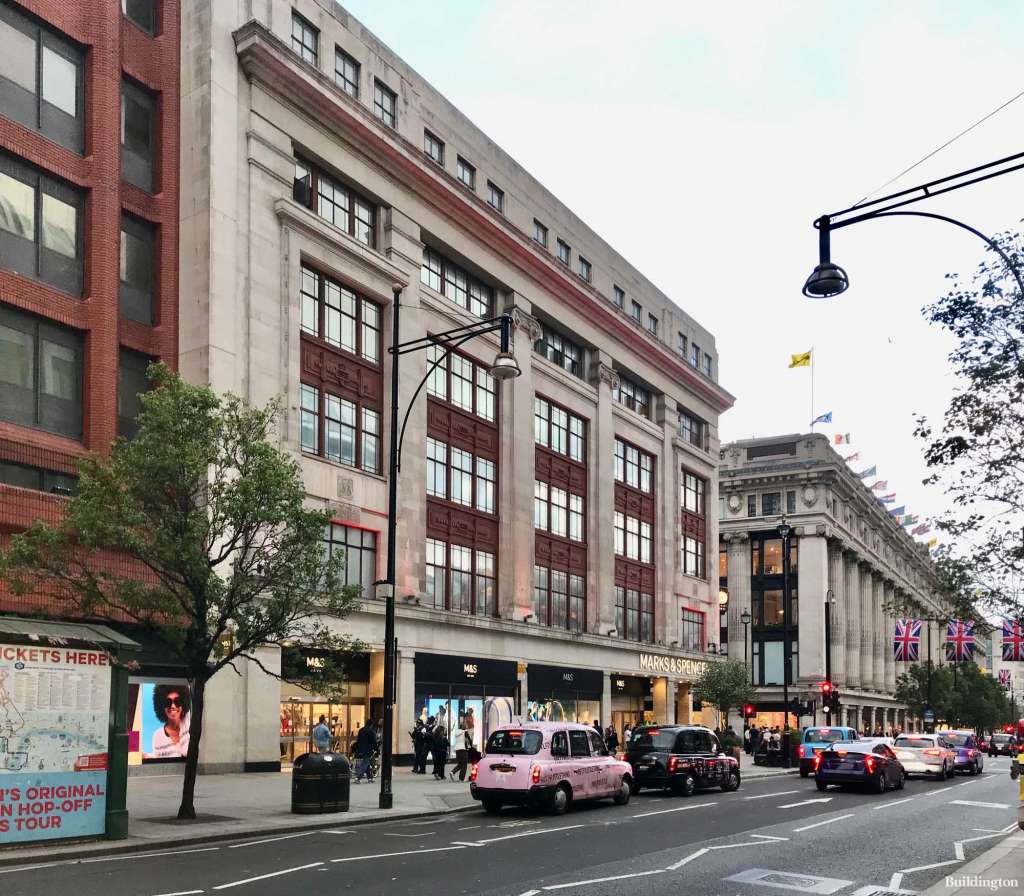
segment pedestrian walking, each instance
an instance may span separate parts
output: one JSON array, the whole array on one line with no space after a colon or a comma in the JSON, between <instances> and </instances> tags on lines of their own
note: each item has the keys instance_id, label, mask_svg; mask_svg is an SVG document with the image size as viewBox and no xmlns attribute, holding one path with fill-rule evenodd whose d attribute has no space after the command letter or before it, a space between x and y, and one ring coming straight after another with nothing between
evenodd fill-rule
<instances>
[{"instance_id":1,"label":"pedestrian walking","mask_svg":"<svg viewBox=\"0 0 1024 896\"><path fill-rule=\"evenodd\" d=\"M451 733L451 747L457 759L449 774L450 779L454 781L457 772L460 781L464 781L467 769L467 757L465 717L460 715L456 724Z\"/></svg>"},{"instance_id":2,"label":"pedestrian walking","mask_svg":"<svg viewBox=\"0 0 1024 896\"><path fill-rule=\"evenodd\" d=\"M370 764L377 749L377 742L375 728L371 723L367 723L360 729L356 739L354 751L356 759L355 772L355 782L360 784L364 776L369 781L373 781Z\"/></svg>"},{"instance_id":3,"label":"pedestrian walking","mask_svg":"<svg viewBox=\"0 0 1024 896\"><path fill-rule=\"evenodd\" d=\"M433 759L433 775L436 780L444 780L449 742L445 724L435 721L431 743L431 751Z\"/></svg>"},{"instance_id":4,"label":"pedestrian walking","mask_svg":"<svg viewBox=\"0 0 1024 896\"><path fill-rule=\"evenodd\" d=\"M332 736L331 730L326 723L326 717L320 714L318 724L313 728L312 735L313 744L317 751L321 753L325 753L330 751Z\"/></svg>"},{"instance_id":5,"label":"pedestrian walking","mask_svg":"<svg viewBox=\"0 0 1024 896\"><path fill-rule=\"evenodd\" d=\"M427 735L423 720L418 717L410 734L413 744L414 756L413 773L418 774L425 774L426 770Z\"/></svg>"},{"instance_id":6,"label":"pedestrian walking","mask_svg":"<svg viewBox=\"0 0 1024 896\"><path fill-rule=\"evenodd\" d=\"M602 735L603 731L599 720L595 719L592 726L597 732L600 735Z\"/></svg>"},{"instance_id":7,"label":"pedestrian walking","mask_svg":"<svg viewBox=\"0 0 1024 896\"><path fill-rule=\"evenodd\" d=\"M618 748L618 739L615 731L612 726L608 726L605 730L604 735L605 744L610 753L614 754Z\"/></svg>"},{"instance_id":8,"label":"pedestrian walking","mask_svg":"<svg viewBox=\"0 0 1024 896\"><path fill-rule=\"evenodd\" d=\"M623 746L627 748L631 739L632 729L628 723L624 728L623 733Z\"/></svg>"}]
</instances>

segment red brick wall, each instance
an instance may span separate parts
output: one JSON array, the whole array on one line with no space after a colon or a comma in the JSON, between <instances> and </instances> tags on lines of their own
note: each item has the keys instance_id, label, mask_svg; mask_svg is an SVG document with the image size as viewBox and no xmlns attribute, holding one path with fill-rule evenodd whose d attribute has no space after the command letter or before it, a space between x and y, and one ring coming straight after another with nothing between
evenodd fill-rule
<instances>
[{"instance_id":1,"label":"red brick wall","mask_svg":"<svg viewBox=\"0 0 1024 896\"><path fill-rule=\"evenodd\" d=\"M3 117L0 109L0 147L86 190L84 289L80 299L4 269L0 258L0 301L76 328L85 336L83 399L83 436L81 442L0 421L0 458L68 472L73 471L76 459L88 451L106 452L116 434L118 353L121 346L143 352L176 367L178 322L179 38L179 0L157 0L159 26L153 38L122 17L120 0L19 0L20 6L87 48L85 82L85 151L80 156ZM124 210L157 226L155 327L118 318L120 217ZM157 156L153 196L120 181L120 100L122 73L144 85L158 97ZM0 541L38 517L54 520L62 499L0 484ZM0 581L0 612L25 609L24 599L13 600Z\"/></svg>"}]
</instances>

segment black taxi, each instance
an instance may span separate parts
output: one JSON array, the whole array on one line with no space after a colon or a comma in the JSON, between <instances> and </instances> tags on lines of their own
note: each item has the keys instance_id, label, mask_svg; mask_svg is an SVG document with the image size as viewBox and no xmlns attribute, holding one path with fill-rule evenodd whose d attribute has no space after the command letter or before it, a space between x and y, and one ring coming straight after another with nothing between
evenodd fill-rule
<instances>
[{"instance_id":1,"label":"black taxi","mask_svg":"<svg viewBox=\"0 0 1024 896\"><path fill-rule=\"evenodd\" d=\"M738 790L741 782L739 765L736 759L723 751L715 734L707 727L680 725L651 725L635 727L622 755L633 768L633 792L646 788L670 789L674 794L690 796L698 789L718 787L727 792Z\"/></svg>"}]
</instances>

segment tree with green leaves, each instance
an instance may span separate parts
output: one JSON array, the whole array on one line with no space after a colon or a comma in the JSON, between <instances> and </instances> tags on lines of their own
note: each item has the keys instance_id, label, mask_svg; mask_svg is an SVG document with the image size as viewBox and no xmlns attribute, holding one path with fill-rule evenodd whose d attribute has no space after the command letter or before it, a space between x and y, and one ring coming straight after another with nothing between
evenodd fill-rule
<instances>
[{"instance_id":1,"label":"tree with green leaves","mask_svg":"<svg viewBox=\"0 0 1024 896\"><path fill-rule=\"evenodd\" d=\"M54 526L39 522L15 537L0 559L0 571L17 593L46 594L71 616L132 622L150 633L183 663L192 691L191 721L179 818L195 818L194 791L202 733L205 689L213 676L243 657L264 669L255 653L259 648L296 642L341 658L359 646L336 627L358 604L358 587L344 587L339 557L327 557L322 544L329 513L308 507L298 464L275 445L279 403L254 409L232 394L219 398L209 388L191 385L160 363L148 369L152 389L142 395L136 436L117 440L108 456L91 455L81 462L79 489L67 504L64 521ZM326 681L336 670L333 662L311 672ZM317 686L311 678L298 683Z\"/></svg>"},{"instance_id":2,"label":"tree with green leaves","mask_svg":"<svg viewBox=\"0 0 1024 896\"><path fill-rule=\"evenodd\" d=\"M948 712L952 690L952 675L949 667L933 665L930 674L930 700L929 696L929 671L927 663L911 664L907 670L898 676L896 686L895 697L898 702L905 704L910 712L921 719L926 708L932 708L938 718L948 718Z\"/></svg>"},{"instance_id":3,"label":"tree with green leaves","mask_svg":"<svg viewBox=\"0 0 1024 896\"><path fill-rule=\"evenodd\" d=\"M693 686L693 694L695 698L716 708L721 716L721 727L724 727L729 709L737 709L741 711L743 706L756 700L756 690L750 682L750 672L746 664L733 658L717 662L710 662Z\"/></svg>"},{"instance_id":4,"label":"tree with green leaves","mask_svg":"<svg viewBox=\"0 0 1024 896\"><path fill-rule=\"evenodd\" d=\"M1024 297L1005 262L993 252L966 278L950 274L953 285L946 295L923 310L928 320L950 332L957 341L948 359L959 383L939 425L919 417L915 433L925 441L925 459L932 472L925 484L942 483L953 502L949 512L936 522L937 528L951 536L957 546L957 555L970 575L975 618L998 614L1021 618L1024 575L1024 409ZM1017 270L1024 272L1024 242L1017 232L999 235L995 240Z\"/></svg>"}]
</instances>

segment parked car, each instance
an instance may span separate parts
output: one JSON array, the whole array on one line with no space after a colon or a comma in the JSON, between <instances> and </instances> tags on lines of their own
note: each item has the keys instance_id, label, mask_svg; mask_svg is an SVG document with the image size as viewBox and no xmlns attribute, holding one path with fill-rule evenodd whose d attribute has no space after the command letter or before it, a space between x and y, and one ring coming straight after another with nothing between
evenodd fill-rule
<instances>
[{"instance_id":1,"label":"parked car","mask_svg":"<svg viewBox=\"0 0 1024 896\"><path fill-rule=\"evenodd\" d=\"M982 772L984 764L984 757L977 738L974 734L967 732L946 730L937 733L941 741L955 752L954 771L962 771L974 776Z\"/></svg>"},{"instance_id":2,"label":"parked car","mask_svg":"<svg viewBox=\"0 0 1024 896\"><path fill-rule=\"evenodd\" d=\"M856 729L849 727L838 726L834 727L812 727L805 729L802 742L797 747L800 777L807 778L814 771L814 758L830 745L839 742L845 742L857 740L858 736Z\"/></svg>"},{"instance_id":3,"label":"parked car","mask_svg":"<svg viewBox=\"0 0 1024 896\"><path fill-rule=\"evenodd\" d=\"M894 744L896 754L908 774L932 775L940 779L953 778L955 763L955 753L948 747L942 743L937 734L921 734L903 734L896 738Z\"/></svg>"},{"instance_id":4,"label":"parked car","mask_svg":"<svg viewBox=\"0 0 1024 896\"><path fill-rule=\"evenodd\" d=\"M533 722L523 726L505 727L493 731L486 743L484 754L470 770L470 791L488 813L498 812L505 804L547 809L556 814L563 814L574 801L611 798L620 806L628 803L632 790L632 770L628 763L619 760L610 754L601 735L589 726L571 723Z\"/></svg>"},{"instance_id":5,"label":"parked car","mask_svg":"<svg viewBox=\"0 0 1024 896\"><path fill-rule=\"evenodd\" d=\"M700 726L667 725L663 726L640 726L633 730L630 740L625 746L624 757L632 768L634 793L642 788L668 789L678 795L691 795L698 789L717 787L726 792L738 790L741 783L739 763L734 756L728 755L723 751L715 734L707 728Z\"/></svg>"},{"instance_id":6,"label":"parked car","mask_svg":"<svg viewBox=\"0 0 1024 896\"><path fill-rule=\"evenodd\" d=\"M1017 755L1017 740L1013 735L996 733L992 735L989 741L988 748L989 755L993 757L1000 755L1004 755L1013 756Z\"/></svg>"},{"instance_id":7,"label":"parked car","mask_svg":"<svg viewBox=\"0 0 1024 896\"><path fill-rule=\"evenodd\" d=\"M878 793L883 793L890 788L903 789L907 773L892 747L878 739L866 739L857 741L839 743L831 745L815 758L815 780L818 791L825 791L831 785L848 786L852 785L865 786Z\"/></svg>"}]
</instances>

